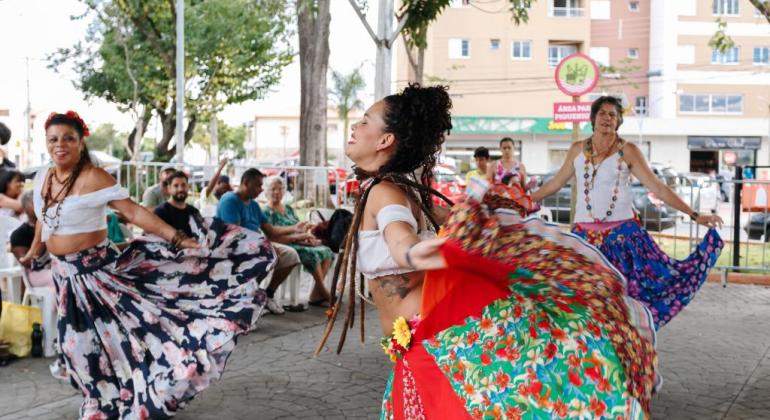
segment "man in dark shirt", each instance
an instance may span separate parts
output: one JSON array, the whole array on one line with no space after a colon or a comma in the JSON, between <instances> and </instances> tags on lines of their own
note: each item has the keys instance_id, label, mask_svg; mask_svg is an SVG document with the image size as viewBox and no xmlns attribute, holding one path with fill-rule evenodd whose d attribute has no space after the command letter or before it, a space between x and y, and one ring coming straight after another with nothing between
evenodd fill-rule
<instances>
[{"instance_id":1,"label":"man in dark shirt","mask_svg":"<svg viewBox=\"0 0 770 420\"><path fill-rule=\"evenodd\" d=\"M196 237L199 235L194 234L191 223L196 225L201 218L199 211L195 207L191 206L186 203L189 187L187 175L181 171L176 171L167 178L166 180L170 196L169 200L154 209L155 214L165 222L175 228L184 232L190 237Z\"/></svg>"}]
</instances>

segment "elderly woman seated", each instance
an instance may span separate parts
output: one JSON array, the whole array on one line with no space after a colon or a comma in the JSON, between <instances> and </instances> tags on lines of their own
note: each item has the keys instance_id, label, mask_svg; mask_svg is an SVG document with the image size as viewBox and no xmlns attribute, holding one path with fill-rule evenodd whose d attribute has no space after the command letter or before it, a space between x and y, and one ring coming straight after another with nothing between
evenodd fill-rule
<instances>
[{"instance_id":1,"label":"elderly woman seated","mask_svg":"<svg viewBox=\"0 0 770 420\"><path fill-rule=\"evenodd\" d=\"M323 306L330 304L331 296L324 284L324 280L333 260L334 254L328 247L321 245L317 238L302 244L293 244L289 245L297 251L304 267L313 277L315 284L309 300L309 304ZM291 206L283 204L283 199L286 188L282 178L277 176L268 178L266 182L265 193L268 200L264 213L269 223L276 226L291 226L299 223L299 219Z\"/></svg>"}]
</instances>

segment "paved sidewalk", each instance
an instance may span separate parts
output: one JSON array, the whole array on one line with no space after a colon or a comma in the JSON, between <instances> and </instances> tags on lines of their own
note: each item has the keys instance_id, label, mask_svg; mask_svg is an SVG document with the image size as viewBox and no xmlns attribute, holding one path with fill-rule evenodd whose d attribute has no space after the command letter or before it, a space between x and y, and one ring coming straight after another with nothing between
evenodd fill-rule
<instances>
[{"instance_id":1,"label":"paved sidewalk","mask_svg":"<svg viewBox=\"0 0 770 420\"><path fill-rule=\"evenodd\" d=\"M379 349L376 317L372 311L367 312L368 326L366 346L358 344L358 329L349 332L347 345L340 357L330 351L315 359L312 354L322 329L323 313L315 309L308 312L277 317L269 316L262 320L258 331L242 339L232 357L223 379L195 399L177 418L186 420L199 419L322 419L377 418L381 394L390 364ZM661 332L658 343L664 386L653 402L653 418L670 419L770 419L770 289L757 286L729 285L725 290L716 284L706 284L693 303ZM57 419L76 419L80 398L72 388L51 378L45 361L27 359L0 370L0 420ZM334 336L330 341L333 347L337 342Z\"/></svg>"}]
</instances>

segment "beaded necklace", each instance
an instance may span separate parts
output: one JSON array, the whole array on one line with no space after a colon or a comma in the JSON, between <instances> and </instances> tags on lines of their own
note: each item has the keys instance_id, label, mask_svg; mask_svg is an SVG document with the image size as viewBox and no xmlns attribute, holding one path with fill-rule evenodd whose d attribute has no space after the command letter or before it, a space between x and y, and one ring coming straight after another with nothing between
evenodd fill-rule
<instances>
[{"instance_id":1,"label":"beaded necklace","mask_svg":"<svg viewBox=\"0 0 770 420\"><path fill-rule=\"evenodd\" d=\"M52 232L56 231L60 225L61 219L60 215L62 204L69 194L79 173L82 166L79 163L71 174L62 182L57 178L55 167L50 170L46 177L47 185L46 191L44 195L44 205L42 213L43 222L49 227ZM54 197L52 194L52 184L55 179L62 187ZM55 208L53 216L49 216L48 211L55 204Z\"/></svg>"},{"instance_id":2,"label":"beaded necklace","mask_svg":"<svg viewBox=\"0 0 770 420\"><path fill-rule=\"evenodd\" d=\"M598 165L593 165L593 159L596 155L593 152L593 141L592 137L585 141L584 156L584 192L587 212L589 216L596 223L605 222L613 214L618 197L619 191L619 186L622 173L623 151L624 143L622 139L619 139L620 145L618 152L617 175L610 204L605 217L601 219L593 217L590 193L593 189L596 176L601 165L607 158L606 156ZM589 176L589 160L593 170ZM612 144L608 150L612 150Z\"/></svg>"}]
</instances>

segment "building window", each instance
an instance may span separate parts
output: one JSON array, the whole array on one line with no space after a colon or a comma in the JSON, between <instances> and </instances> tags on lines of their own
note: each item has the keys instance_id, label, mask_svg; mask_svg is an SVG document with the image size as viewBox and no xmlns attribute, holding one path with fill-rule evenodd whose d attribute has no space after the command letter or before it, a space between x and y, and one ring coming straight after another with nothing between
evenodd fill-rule
<instances>
[{"instance_id":1,"label":"building window","mask_svg":"<svg viewBox=\"0 0 770 420\"><path fill-rule=\"evenodd\" d=\"M630 1L629 4L629 11L634 12L639 12L639 1Z\"/></svg>"},{"instance_id":2,"label":"building window","mask_svg":"<svg viewBox=\"0 0 770 420\"><path fill-rule=\"evenodd\" d=\"M753 53L753 63L759 65L765 65L770 64L770 47L755 47Z\"/></svg>"},{"instance_id":3,"label":"building window","mask_svg":"<svg viewBox=\"0 0 770 420\"><path fill-rule=\"evenodd\" d=\"M548 65L552 67L556 67L562 59L572 54L577 53L577 46L573 45L549 45Z\"/></svg>"},{"instance_id":4,"label":"building window","mask_svg":"<svg viewBox=\"0 0 770 420\"><path fill-rule=\"evenodd\" d=\"M713 15L718 16L739 16L739 0L713 0L712 5L712 11Z\"/></svg>"},{"instance_id":5,"label":"building window","mask_svg":"<svg viewBox=\"0 0 770 420\"><path fill-rule=\"evenodd\" d=\"M634 111L636 115L646 115L648 114L647 103L647 97L645 96L640 96L635 98L635 106Z\"/></svg>"},{"instance_id":6,"label":"building window","mask_svg":"<svg viewBox=\"0 0 770 420\"><path fill-rule=\"evenodd\" d=\"M581 7L581 0L550 0L549 9L549 15L556 17L579 17L583 15L583 10Z\"/></svg>"},{"instance_id":7,"label":"building window","mask_svg":"<svg viewBox=\"0 0 770 420\"><path fill-rule=\"evenodd\" d=\"M610 66L610 47L591 47L589 53L590 57L598 64L605 66Z\"/></svg>"},{"instance_id":8,"label":"building window","mask_svg":"<svg viewBox=\"0 0 770 420\"><path fill-rule=\"evenodd\" d=\"M500 46L500 39L490 39L490 49L493 50L498 50Z\"/></svg>"},{"instance_id":9,"label":"building window","mask_svg":"<svg viewBox=\"0 0 770 420\"><path fill-rule=\"evenodd\" d=\"M529 60L532 58L532 54L531 41L512 41L512 58L519 60Z\"/></svg>"},{"instance_id":10,"label":"building window","mask_svg":"<svg viewBox=\"0 0 770 420\"><path fill-rule=\"evenodd\" d=\"M638 59L639 57L639 49L637 48L632 48L628 50L628 58L633 59Z\"/></svg>"},{"instance_id":11,"label":"building window","mask_svg":"<svg viewBox=\"0 0 770 420\"><path fill-rule=\"evenodd\" d=\"M734 47L728 49L723 53L716 49L712 49L712 64L738 64L739 60L739 47Z\"/></svg>"},{"instance_id":12,"label":"building window","mask_svg":"<svg viewBox=\"0 0 770 420\"><path fill-rule=\"evenodd\" d=\"M743 96L739 95L719 94L682 94L680 97L679 109L680 113L698 113L721 114L742 114L743 110Z\"/></svg>"},{"instance_id":13,"label":"building window","mask_svg":"<svg viewBox=\"0 0 770 420\"><path fill-rule=\"evenodd\" d=\"M455 8L461 8L470 6L470 0L451 0L450 3L450 7Z\"/></svg>"},{"instance_id":14,"label":"building window","mask_svg":"<svg viewBox=\"0 0 770 420\"><path fill-rule=\"evenodd\" d=\"M470 59L470 39L449 38L449 59Z\"/></svg>"}]
</instances>

